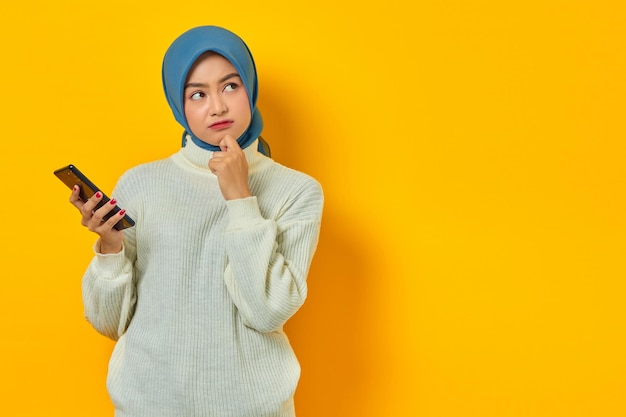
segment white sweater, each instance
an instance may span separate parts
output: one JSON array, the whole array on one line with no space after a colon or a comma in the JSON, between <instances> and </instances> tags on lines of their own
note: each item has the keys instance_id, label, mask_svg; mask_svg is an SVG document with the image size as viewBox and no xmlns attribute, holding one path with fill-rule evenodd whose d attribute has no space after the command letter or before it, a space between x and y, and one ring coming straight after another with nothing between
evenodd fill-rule
<instances>
[{"instance_id":1,"label":"white sweater","mask_svg":"<svg viewBox=\"0 0 626 417\"><path fill-rule=\"evenodd\" d=\"M188 140L186 147L168 158L132 168L120 178L113 195L136 222L136 226L125 230L124 250L120 253L103 255L97 252L83 277L83 299L87 320L101 333L117 341L109 365L107 387L118 417L294 417L293 395L300 375L300 367L282 327L304 302L307 294L306 276L318 241L323 201L321 186L311 177L283 166L257 152L256 142L244 150L249 166L249 186L254 197L238 200L224 201L215 176L207 168L212 154Z\"/></svg>"}]
</instances>

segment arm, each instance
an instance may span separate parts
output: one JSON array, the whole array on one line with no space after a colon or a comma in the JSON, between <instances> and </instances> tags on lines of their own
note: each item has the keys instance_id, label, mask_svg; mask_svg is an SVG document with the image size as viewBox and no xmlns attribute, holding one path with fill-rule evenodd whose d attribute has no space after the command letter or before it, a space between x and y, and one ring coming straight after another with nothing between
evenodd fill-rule
<instances>
[{"instance_id":1,"label":"arm","mask_svg":"<svg viewBox=\"0 0 626 417\"><path fill-rule=\"evenodd\" d=\"M230 220L226 233L226 248L229 260L225 273L225 282L232 299L246 325L261 332L271 332L280 329L304 302L307 294L306 278L319 236L323 198L321 187L314 181L309 181L285 206L281 215L276 220L262 218L256 197L227 201Z\"/></svg>"},{"instance_id":2,"label":"arm","mask_svg":"<svg viewBox=\"0 0 626 417\"><path fill-rule=\"evenodd\" d=\"M113 254L104 254L99 252L99 240L94 247L96 254L89 265L83 277L82 288L82 293L85 315L90 324L100 333L114 340L118 339L125 331L132 317L136 300L136 291L133 276L133 264L128 254L135 252L129 244L125 243L121 252Z\"/></svg>"},{"instance_id":3,"label":"arm","mask_svg":"<svg viewBox=\"0 0 626 417\"><path fill-rule=\"evenodd\" d=\"M96 193L88 202L82 202L79 197L77 187L75 187L69 201L80 210L82 217L81 223L91 231L98 234L99 238L94 248L96 254L85 272L82 285L83 301L86 317L96 330L113 340L117 340L124 332L132 316L135 302L135 290L133 280L133 260L135 256L134 242L135 228L118 231L112 227L123 215L125 210L120 211L118 216L114 216L106 222L102 222L103 217L115 206L116 200L112 199L110 204L106 204L95 212L93 210L102 197L101 193Z\"/></svg>"}]
</instances>

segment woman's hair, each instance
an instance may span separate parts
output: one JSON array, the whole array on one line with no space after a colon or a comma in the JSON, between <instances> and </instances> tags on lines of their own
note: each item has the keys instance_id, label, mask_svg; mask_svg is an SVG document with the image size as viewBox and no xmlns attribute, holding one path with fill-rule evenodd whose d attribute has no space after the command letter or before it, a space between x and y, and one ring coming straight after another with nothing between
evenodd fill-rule
<instances>
[{"instance_id":1,"label":"woman's hair","mask_svg":"<svg viewBox=\"0 0 626 417\"><path fill-rule=\"evenodd\" d=\"M260 113L256 107L258 92L257 76L255 63L249 49L243 40L235 34L223 28L214 26L201 26L189 30L178 37L170 46L166 52L163 62L162 71L162 79L166 98L175 118L184 127L183 138L184 147L187 135L201 148L213 151L220 151L219 147L208 144L195 136L189 127L184 113L184 88L188 73L195 62L204 53L211 51L221 55L233 65L241 78L248 95L251 113L251 121L249 126L237 140L241 148L246 148L261 134L263 123Z\"/></svg>"}]
</instances>

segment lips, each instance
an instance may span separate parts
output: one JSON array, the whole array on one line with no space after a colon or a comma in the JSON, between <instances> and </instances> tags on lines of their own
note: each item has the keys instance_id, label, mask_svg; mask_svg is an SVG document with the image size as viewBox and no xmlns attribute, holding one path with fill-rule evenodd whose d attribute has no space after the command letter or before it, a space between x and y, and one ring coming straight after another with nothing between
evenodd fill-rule
<instances>
[{"instance_id":1,"label":"lips","mask_svg":"<svg viewBox=\"0 0 626 417\"><path fill-rule=\"evenodd\" d=\"M209 125L209 129L216 130L220 130L225 129L231 126L234 122L231 120L222 120Z\"/></svg>"}]
</instances>

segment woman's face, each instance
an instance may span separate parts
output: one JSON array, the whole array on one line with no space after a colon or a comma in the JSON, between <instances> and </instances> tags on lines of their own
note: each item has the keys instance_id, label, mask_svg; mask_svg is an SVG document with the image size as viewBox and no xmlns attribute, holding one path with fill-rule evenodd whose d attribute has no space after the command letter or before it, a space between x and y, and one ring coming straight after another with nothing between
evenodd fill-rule
<instances>
[{"instance_id":1,"label":"woman's face","mask_svg":"<svg viewBox=\"0 0 626 417\"><path fill-rule=\"evenodd\" d=\"M224 136L229 135L236 139L240 137L250 124L251 118L251 112L247 92L239 75L232 64L224 57L215 53L209 52L201 55L191 68L186 81L184 91L184 109L187 122L193 134L201 140L217 147Z\"/></svg>"}]
</instances>

